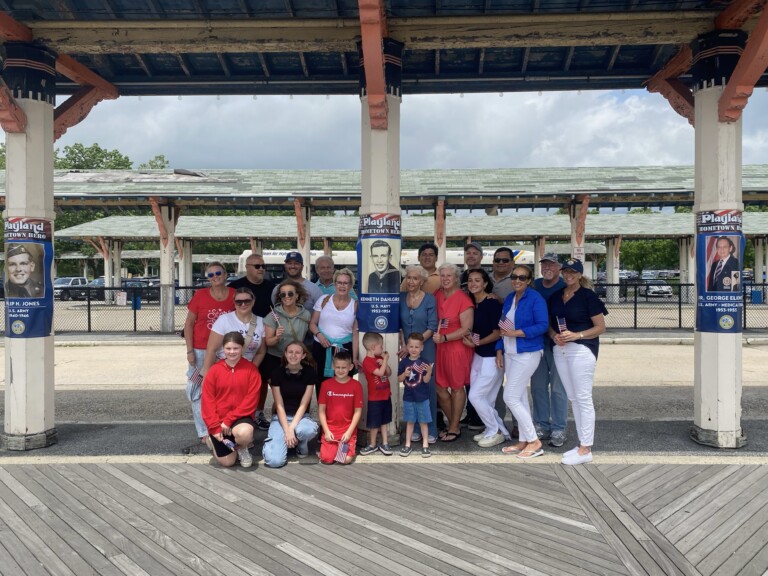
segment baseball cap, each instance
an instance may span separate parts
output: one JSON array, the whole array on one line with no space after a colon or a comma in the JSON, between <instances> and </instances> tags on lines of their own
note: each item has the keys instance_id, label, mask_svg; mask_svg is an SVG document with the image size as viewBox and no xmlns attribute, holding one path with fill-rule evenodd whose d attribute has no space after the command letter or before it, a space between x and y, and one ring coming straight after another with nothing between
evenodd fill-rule
<instances>
[{"instance_id":1,"label":"baseball cap","mask_svg":"<svg viewBox=\"0 0 768 576\"><path fill-rule=\"evenodd\" d=\"M583 273L583 263L577 259L572 259L570 258L563 263L562 264L562 270L570 269L575 271L579 273Z\"/></svg>"},{"instance_id":2,"label":"baseball cap","mask_svg":"<svg viewBox=\"0 0 768 576\"><path fill-rule=\"evenodd\" d=\"M464 249L465 251L470 248L473 248L477 250L482 253L483 252L483 248L479 242L475 242L473 241L465 245Z\"/></svg>"},{"instance_id":3,"label":"baseball cap","mask_svg":"<svg viewBox=\"0 0 768 576\"><path fill-rule=\"evenodd\" d=\"M549 253L545 253L541 259L540 258L539 262L546 262L544 261L560 264L560 260L558 255L555 253L551 252Z\"/></svg>"},{"instance_id":4,"label":"baseball cap","mask_svg":"<svg viewBox=\"0 0 768 576\"><path fill-rule=\"evenodd\" d=\"M291 251L286 254L284 261L285 262L292 261L290 260L296 261L301 264L303 264L303 257L301 253L297 251Z\"/></svg>"}]
</instances>

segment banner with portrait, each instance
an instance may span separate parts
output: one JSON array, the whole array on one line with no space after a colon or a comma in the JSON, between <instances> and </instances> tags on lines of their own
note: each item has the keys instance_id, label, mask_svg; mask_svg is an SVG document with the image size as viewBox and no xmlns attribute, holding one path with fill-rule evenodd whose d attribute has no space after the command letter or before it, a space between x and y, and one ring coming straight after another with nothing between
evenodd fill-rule
<instances>
[{"instance_id":1,"label":"banner with portrait","mask_svg":"<svg viewBox=\"0 0 768 576\"><path fill-rule=\"evenodd\" d=\"M401 248L401 219L399 215L383 214L360 215L360 220L357 247L357 255L359 279L358 312L358 324L360 332L396 333L399 329L399 298L401 279L400 270Z\"/></svg>"},{"instance_id":2,"label":"banner with portrait","mask_svg":"<svg viewBox=\"0 0 768 576\"><path fill-rule=\"evenodd\" d=\"M5 251L4 287L5 293L5 316L6 336L10 338L32 338L49 336L52 332L53 304L52 268L53 264L52 224L49 220L29 218L10 218L5 221L4 231Z\"/></svg>"},{"instance_id":3,"label":"banner with portrait","mask_svg":"<svg viewBox=\"0 0 768 576\"><path fill-rule=\"evenodd\" d=\"M696 330L702 332L716 332L720 333L741 332L743 314L742 265L745 243L742 231L742 213L738 210L725 209L713 211L704 211L697 213L696 260L697 299Z\"/></svg>"}]
</instances>

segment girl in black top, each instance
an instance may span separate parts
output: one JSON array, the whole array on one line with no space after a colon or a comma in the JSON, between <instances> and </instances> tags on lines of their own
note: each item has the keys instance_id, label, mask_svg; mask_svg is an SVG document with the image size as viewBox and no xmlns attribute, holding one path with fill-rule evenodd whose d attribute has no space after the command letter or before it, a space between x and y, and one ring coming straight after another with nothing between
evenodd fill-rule
<instances>
[{"instance_id":1,"label":"girl in black top","mask_svg":"<svg viewBox=\"0 0 768 576\"><path fill-rule=\"evenodd\" d=\"M265 465L269 467L280 467L286 465L288 448L295 448L297 457L304 458L309 454L308 442L317 436L319 426L309 417L309 409L314 387L320 384L313 360L302 342L294 341L285 347L281 360L281 365L272 372L270 383L274 402L273 409L273 416L263 450Z\"/></svg>"}]
</instances>

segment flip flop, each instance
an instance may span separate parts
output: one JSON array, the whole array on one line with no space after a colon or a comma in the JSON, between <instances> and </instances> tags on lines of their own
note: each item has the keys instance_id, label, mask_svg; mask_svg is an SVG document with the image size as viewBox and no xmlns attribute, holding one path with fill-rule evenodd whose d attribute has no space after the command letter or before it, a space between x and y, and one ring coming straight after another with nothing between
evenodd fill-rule
<instances>
[{"instance_id":1,"label":"flip flop","mask_svg":"<svg viewBox=\"0 0 768 576\"><path fill-rule=\"evenodd\" d=\"M522 452L523 448L519 448L513 445L511 446L506 446L502 448L501 447L501 452L505 454L516 454Z\"/></svg>"},{"instance_id":2,"label":"flip flop","mask_svg":"<svg viewBox=\"0 0 768 576\"><path fill-rule=\"evenodd\" d=\"M517 455L517 458L525 460L534 458L543 455L544 451L540 448L536 449L528 449L524 450Z\"/></svg>"},{"instance_id":3,"label":"flip flop","mask_svg":"<svg viewBox=\"0 0 768 576\"><path fill-rule=\"evenodd\" d=\"M446 443L454 442L460 438L462 433L458 432L460 433L447 432L442 438L442 442L448 442Z\"/></svg>"}]
</instances>

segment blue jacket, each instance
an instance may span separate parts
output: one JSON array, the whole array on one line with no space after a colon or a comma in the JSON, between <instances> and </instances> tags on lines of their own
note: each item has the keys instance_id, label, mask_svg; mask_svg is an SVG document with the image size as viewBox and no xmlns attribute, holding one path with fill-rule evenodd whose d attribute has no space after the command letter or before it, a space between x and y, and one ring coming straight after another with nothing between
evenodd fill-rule
<instances>
[{"instance_id":1,"label":"blue jacket","mask_svg":"<svg viewBox=\"0 0 768 576\"><path fill-rule=\"evenodd\" d=\"M517 304L514 317L515 329L522 329L526 337L517 337L517 352L532 352L544 349L544 335L548 329L548 313L547 304L543 297L535 290L529 287L524 293ZM505 317L511 308L516 293L512 292L506 298L503 304L501 318ZM496 350L504 350L504 341L503 337L496 343Z\"/></svg>"}]
</instances>

